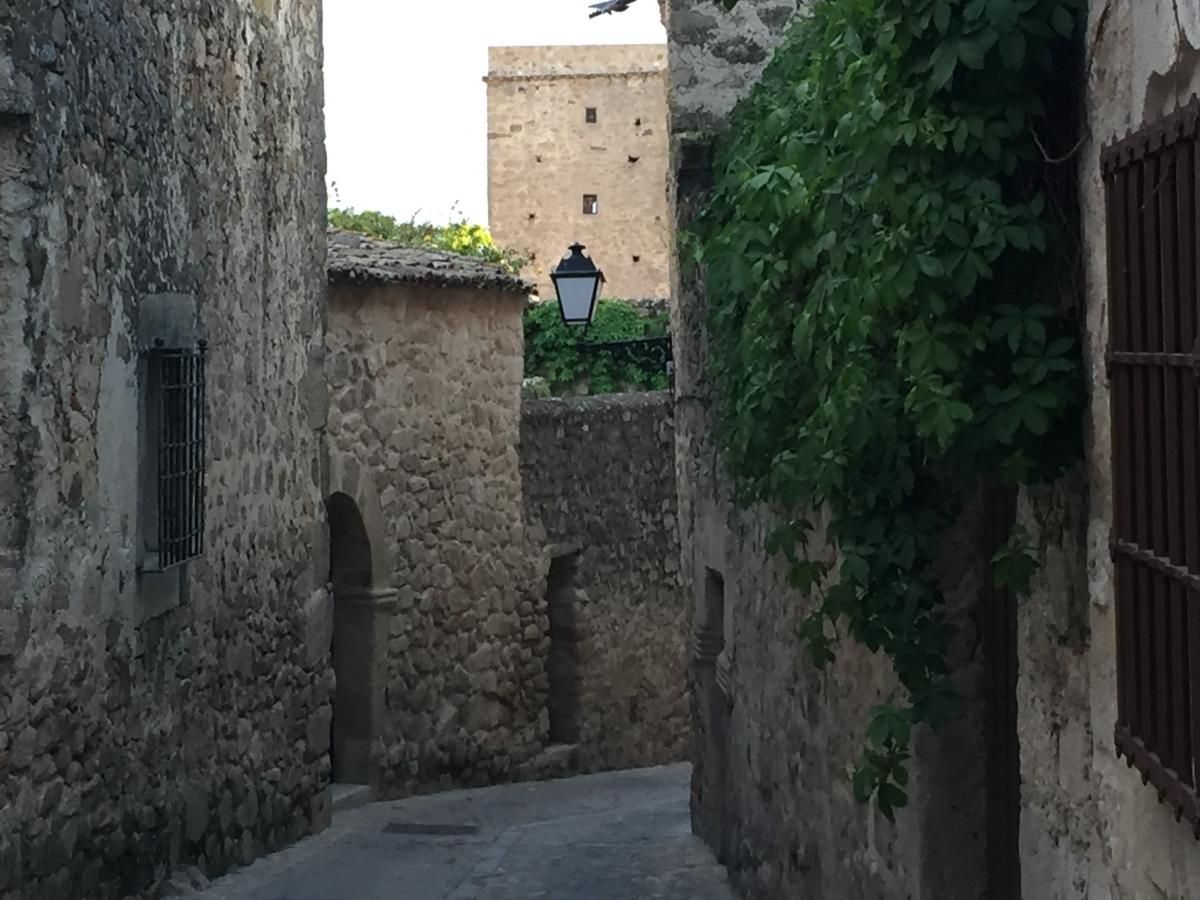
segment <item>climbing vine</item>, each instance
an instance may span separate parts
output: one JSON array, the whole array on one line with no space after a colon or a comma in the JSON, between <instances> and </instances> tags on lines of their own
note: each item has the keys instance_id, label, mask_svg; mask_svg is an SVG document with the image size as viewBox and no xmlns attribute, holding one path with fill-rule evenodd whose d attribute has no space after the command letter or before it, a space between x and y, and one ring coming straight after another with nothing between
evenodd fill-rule
<instances>
[{"instance_id":1,"label":"climbing vine","mask_svg":"<svg viewBox=\"0 0 1200 900\"><path fill-rule=\"evenodd\" d=\"M844 635L890 658L903 690L873 712L852 782L859 800L874 798L887 817L906 803L908 747L914 727L946 723L959 706L945 659L951 630L932 568L942 537L982 482L1023 483L1052 477L1079 456L1080 348L1073 315L1075 257L1070 169L1046 157L1072 140L1077 0L817 0L794 22L757 88L738 107L715 155L713 192L684 243L707 279L714 379L719 393L719 436L742 502L766 502L784 513L767 549L787 557L791 583L819 600L799 634L819 666L829 662ZM994 560L997 582L1021 591L1033 571L1033 557L1017 531ZM817 509L825 510L823 537L838 549L836 564L814 551Z\"/></svg>"}]
</instances>

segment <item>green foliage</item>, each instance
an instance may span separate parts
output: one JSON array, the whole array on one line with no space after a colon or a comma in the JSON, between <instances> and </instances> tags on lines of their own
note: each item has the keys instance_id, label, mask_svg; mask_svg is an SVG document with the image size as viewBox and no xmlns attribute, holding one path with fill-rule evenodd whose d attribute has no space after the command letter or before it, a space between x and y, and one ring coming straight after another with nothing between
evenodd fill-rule
<instances>
[{"instance_id":1,"label":"green foliage","mask_svg":"<svg viewBox=\"0 0 1200 900\"><path fill-rule=\"evenodd\" d=\"M487 228L463 220L440 226L429 223L418 223L413 220L401 222L392 217L376 211L361 211L337 208L328 210L329 225L348 231L409 246L448 251L494 263L518 275L526 261L514 253L496 246Z\"/></svg>"},{"instance_id":2,"label":"green foliage","mask_svg":"<svg viewBox=\"0 0 1200 900\"><path fill-rule=\"evenodd\" d=\"M1028 592L1031 579L1037 568L1037 561L1030 549L1030 536L1022 526L1016 525L1004 546L993 557L993 581L997 588L1006 589L1015 595L1022 595Z\"/></svg>"},{"instance_id":3,"label":"green foliage","mask_svg":"<svg viewBox=\"0 0 1200 900\"><path fill-rule=\"evenodd\" d=\"M541 377L547 381L553 394L558 395L583 389L592 394L612 393L622 390L658 390L667 387L667 374L656 369L646 369L615 357L608 351L580 352L577 345L582 338L588 342L603 342L664 335L668 332L666 316L645 316L626 301L601 299L598 303L593 323L584 339L580 329L564 326L557 302L547 301L531 306L524 319L526 377Z\"/></svg>"},{"instance_id":4,"label":"green foliage","mask_svg":"<svg viewBox=\"0 0 1200 900\"><path fill-rule=\"evenodd\" d=\"M707 276L714 379L720 391L720 438L742 502L766 502L785 513L767 548L789 559L792 584L820 601L799 634L820 666L832 660L839 632L890 658L904 692L874 712L852 786L889 816L906 802L908 744L915 726L944 723L959 707L944 660L951 631L931 568L943 535L983 480L1018 482L1050 478L1078 458L1082 391L1077 324L1060 309L1073 295L1072 205L1067 187L1071 167L1053 170L1040 151L1036 133L1061 137L1077 78L1072 34L1080 11L1078 0L818 0L794 22L757 88L737 109L716 156L714 190L684 246ZM1035 562L1017 533L996 559L996 579L1013 588L1027 586ZM802 512L820 508L830 514L826 536L839 550L837 567L807 557L815 526Z\"/></svg>"}]
</instances>

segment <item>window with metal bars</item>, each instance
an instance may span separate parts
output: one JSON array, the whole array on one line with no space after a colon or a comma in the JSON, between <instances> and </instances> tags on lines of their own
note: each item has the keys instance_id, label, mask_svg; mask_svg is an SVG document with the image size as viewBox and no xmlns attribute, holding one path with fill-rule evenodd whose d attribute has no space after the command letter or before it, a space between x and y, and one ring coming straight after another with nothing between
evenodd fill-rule
<instances>
[{"instance_id":1,"label":"window with metal bars","mask_svg":"<svg viewBox=\"0 0 1200 900\"><path fill-rule=\"evenodd\" d=\"M1108 362L1111 392L1114 517L1111 548L1115 567L1117 631L1118 715L1115 738L1119 752L1200 837L1200 804L1197 792L1200 763L1200 476L1196 451L1200 437L1200 330L1197 241L1200 236L1200 154L1196 145L1200 106L1195 100L1187 108L1106 148L1101 156L1107 209L1110 323Z\"/></svg>"},{"instance_id":2,"label":"window with metal bars","mask_svg":"<svg viewBox=\"0 0 1200 900\"><path fill-rule=\"evenodd\" d=\"M205 395L205 343L200 341L195 349L155 348L146 353L146 444L144 461L148 469L145 483L152 494L146 508L146 556L143 566L146 571L164 571L200 556L203 550L204 522L206 412Z\"/></svg>"}]
</instances>

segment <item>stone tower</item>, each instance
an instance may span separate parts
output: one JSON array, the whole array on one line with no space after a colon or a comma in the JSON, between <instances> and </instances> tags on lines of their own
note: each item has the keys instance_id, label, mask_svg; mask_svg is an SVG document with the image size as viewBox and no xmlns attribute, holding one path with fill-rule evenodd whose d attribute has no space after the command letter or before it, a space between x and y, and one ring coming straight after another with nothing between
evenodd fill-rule
<instances>
[{"instance_id":1,"label":"stone tower","mask_svg":"<svg viewBox=\"0 0 1200 900\"><path fill-rule=\"evenodd\" d=\"M666 192L668 155L666 48L660 45L494 47L489 50L488 99L488 156L489 224L496 242L521 252L530 261L524 274L536 282L542 297L554 296L548 273L573 241L582 242L607 278L604 296L624 298L666 297L669 293L670 232Z\"/></svg>"}]
</instances>

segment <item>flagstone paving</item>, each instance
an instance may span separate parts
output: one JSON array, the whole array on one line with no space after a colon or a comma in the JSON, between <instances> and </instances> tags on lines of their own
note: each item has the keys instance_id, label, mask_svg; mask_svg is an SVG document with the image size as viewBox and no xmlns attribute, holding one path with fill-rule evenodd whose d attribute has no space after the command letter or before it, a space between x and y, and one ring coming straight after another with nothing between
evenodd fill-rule
<instances>
[{"instance_id":1,"label":"flagstone paving","mask_svg":"<svg viewBox=\"0 0 1200 900\"><path fill-rule=\"evenodd\" d=\"M335 815L332 828L219 880L194 898L205 900L563 900L733 900L723 872L704 845L690 833L688 809L688 767L680 765L456 792L371 804Z\"/></svg>"}]
</instances>

